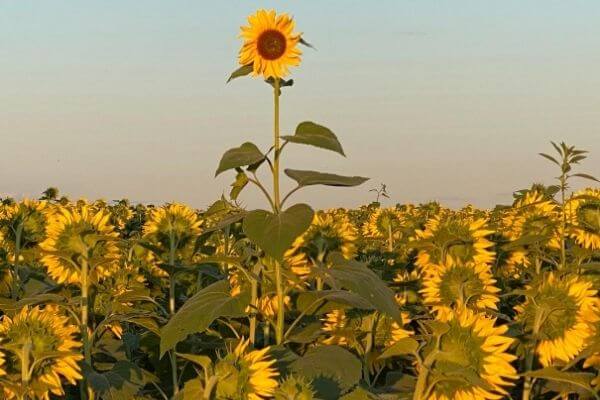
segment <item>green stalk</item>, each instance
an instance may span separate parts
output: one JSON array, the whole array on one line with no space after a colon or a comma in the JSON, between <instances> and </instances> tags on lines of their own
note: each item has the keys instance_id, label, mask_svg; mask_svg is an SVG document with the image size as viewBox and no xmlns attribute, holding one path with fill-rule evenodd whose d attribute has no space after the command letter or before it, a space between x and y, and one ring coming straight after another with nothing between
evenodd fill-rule
<instances>
[{"instance_id":1,"label":"green stalk","mask_svg":"<svg viewBox=\"0 0 600 400\"><path fill-rule=\"evenodd\" d=\"M274 77L274 140L273 147L274 151L273 172L273 197L276 213L281 212L280 188L279 183L280 143L280 111L279 107L280 87L280 82L278 77ZM275 266L277 301L278 306L276 326L276 343L279 344L283 343L285 319L283 280L282 278L281 263L276 259Z\"/></svg>"},{"instance_id":2,"label":"green stalk","mask_svg":"<svg viewBox=\"0 0 600 400\"><path fill-rule=\"evenodd\" d=\"M32 344L29 339L25 344L22 349L21 356L21 370L22 392L21 399L26 400L28 399L28 389L30 378L30 368L29 363L30 355Z\"/></svg>"},{"instance_id":3,"label":"green stalk","mask_svg":"<svg viewBox=\"0 0 600 400\"><path fill-rule=\"evenodd\" d=\"M258 283L256 279L252 279L251 284L251 299L250 303L253 308L251 310L250 322L249 331L249 339L251 344L254 345L256 340L257 314L257 308L258 287Z\"/></svg>"},{"instance_id":4,"label":"green stalk","mask_svg":"<svg viewBox=\"0 0 600 400\"><path fill-rule=\"evenodd\" d=\"M90 367L92 367L91 350L88 328L89 324L89 300L88 296L89 290L89 265L87 259L82 259L81 270L81 298L80 302L81 312L81 320L80 331L83 343L85 363ZM81 392L81 397L84 399L88 398L88 394L91 394L88 389L88 382L84 379Z\"/></svg>"},{"instance_id":5,"label":"green stalk","mask_svg":"<svg viewBox=\"0 0 600 400\"><path fill-rule=\"evenodd\" d=\"M171 232L170 242L169 263L170 268L169 281L170 282L169 289L169 308L170 318L174 315L176 311L175 298L175 279L174 275L175 253L174 237ZM175 349L169 351L169 357L171 366L173 391L173 396L177 395L179 391L178 380L177 362L176 358Z\"/></svg>"},{"instance_id":6,"label":"green stalk","mask_svg":"<svg viewBox=\"0 0 600 400\"><path fill-rule=\"evenodd\" d=\"M21 250L21 239L23 227L22 222L17 228L15 235L15 252L14 256L15 258L14 262L13 277L13 287L11 295L13 300L17 300L22 287L19 272L19 261Z\"/></svg>"},{"instance_id":7,"label":"green stalk","mask_svg":"<svg viewBox=\"0 0 600 400\"><path fill-rule=\"evenodd\" d=\"M561 190L561 210L562 214L561 223L561 230L560 234L561 240L561 269L565 269L566 265L566 246L565 242L566 226L565 200L566 182L565 172L563 172L560 178Z\"/></svg>"},{"instance_id":8,"label":"green stalk","mask_svg":"<svg viewBox=\"0 0 600 400\"><path fill-rule=\"evenodd\" d=\"M277 312L276 331L276 344L282 344L284 336L285 320L285 310L284 295L282 279L281 264L277 261L275 265L276 280L277 300L278 308Z\"/></svg>"}]
</instances>

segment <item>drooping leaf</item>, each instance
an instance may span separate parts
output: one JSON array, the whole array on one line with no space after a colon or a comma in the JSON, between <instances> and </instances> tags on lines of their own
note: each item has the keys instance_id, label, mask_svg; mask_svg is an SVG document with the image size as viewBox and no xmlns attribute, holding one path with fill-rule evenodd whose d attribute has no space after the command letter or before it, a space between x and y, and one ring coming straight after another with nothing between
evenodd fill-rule
<instances>
[{"instance_id":1,"label":"drooping leaf","mask_svg":"<svg viewBox=\"0 0 600 400\"><path fill-rule=\"evenodd\" d=\"M227 280L221 280L203 289L190 298L177 312L161 330L160 355L162 356L167 351L175 347L177 343L183 340L189 335L195 333L204 331L216 319L220 317L226 317L237 318L246 315L245 310L249 303L250 298L249 294L244 292L236 297L230 296L230 286Z\"/></svg>"},{"instance_id":2,"label":"drooping leaf","mask_svg":"<svg viewBox=\"0 0 600 400\"><path fill-rule=\"evenodd\" d=\"M577 173L572 175L572 176L577 177L579 177L597 182L600 182L600 180L599 180L593 176L585 173Z\"/></svg>"},{"instance_id":3,"label":"drooping leaf","mask_svg":"<svg viewBox=\"0 0 600 400\"><path fill-rule=\"evenodd\" d=\"M285 174L297 182L299 186L321 185L343 187L351 187L360 185L370 179L369 178L357 176L345 176L328 173L324 173L316 171L304 170L285 169Z\"/></svg>"},{"instance_id":4,"label":"drooping leaf","mask_svg":"<svg viewBox=\"0 0 600 400\"><path fill-rule=\"evenodd\" d=\"M177 395L173 397L173 400L199 400L204 398L204 388L200 379L190 379L185 383L183 388Z\"/></svg>"},{"instance_id":5,"label":"drooping leaf","mask_svg":"<svg viewBox=\"0 0 600 400\"><path fill-rule=\"evenodd\" d=\"M255 164L263 160L265 156L258 148L256 145L250 142L244 142L241 146L227 150L223 155L221 159L218 167L214 175L217 176L224 171L250 165Z\"/></svg>"},{"instance_id":6,"label":"drooping leaf","mask_svg":"<svg viewBox=\"0 0 600 400\"><path fill-rule=\"evenodd\" d=\"M310 145L324 149L330 150L345 156L343 149L336 135L329 129L323 126L310 121L306 121L300 123L297 127L294 135L288 136L282 136L283 139L289 142L294 143Z\"/></svg>"},{"instance_id":7,"label":"drooping leaf","mask_svg":"<svg viewBox=\"0 0 600 400\"><path fill-rule=\"evenodd\" d=\"M336 284L359 295L372 304L374 308L392 318L402 326L402 319L400 311L393 292L385 283L385 282L363 263L357 261L345 259L340 253L333 253L328 257L328 261L332 266L327 272L334 280Z\"/></svg>"},{"instance_id":8,"label":"drooping leaf","mask_svg":"<svg viewBox=\"0 0 600 400\"><path fill-rule=\"evenodd\" d=\"M594 374L581 372L566 372L558 370L553 367L547 367L539 370L526 372L521 374L523 376L531 377L535 378L567 383L572 384L587 390L594 394L594 390L591 385L591 381L595 376Z\"/></svg>"},{"instance_id":9,"label":"drooping leaf","mask_svg":"<svg viewBox=\"0 0 600 400\"><path fill-rule=\"evenodd\" d=\"M373 304L359 295L350 291L340 290L323 290L321 291L309 291L300 293L296 302L296 307L298 311L305 312L309 315L320 315L336 309L347 308L351 307L354 308L366 310L374 309Z\"/></svg>"},{"instance_id":10,"label":"drooping leaf","mask_svg":"<svg viewBox=\"0 0 600 400\"><path fill-rule=\"evenodd\" d=\"M341 397L340 400L375 400L380 399L380 397L372 393L361 387L357 387L349 393Z\"/></svg>"},{"instance_id":11,"label":"drooping leaf","mask_svg":"<svg viewBox=\"0 0 600 400\"><path fill-rule=\"evenodd\" d=\"M227 82L228 83L232 80L241 77L245 76L253 72L253 66L252 64L248 64L240 67L233 72L232 73L228 79Z\"/></svg>"},{"instance_id":12,"label":"drooping leaf","mask_svg":"<svg viewBox=\"0 0 600 400\"><path fill-rule=\"evenodd\" d=\"M231 186L230 197L233 200L237 200L237 199L239 195L249 182L248 176L242 171L241 170L237 173L235 181Z\"/></svg>"},{"instance_id":13,"label":"drooping leaf","mask_svg":"<svg viewBox=\"0 0 600 400\"><path fill-rule=\"evenodd\" d=\"M340 396L352 388L359 382L362 372L361 362L350 352L336 345L329 346L320 346L309 349L303 357L297 360L290 365L290 370L297 374L312 380L313 386L317 393L317 397L322 399L329 400L339 399Z\"/></svg>"},{"instance_id":14,"label":"drooping leaf","mask_svg":"<svg viewBox=\"0 0 600 400\"><path fill-rule=\"evenodd\" d=\"M391 346L385 349L385 350L379 357L379 359L384 359L396 356L411 354L413 354L418 350L419 344L415 339L409 338L402 338Z\"/></svg>"},{"instance_id":15,"label":"drooping leaf","mask_svg":"<svg viewBox=\"0 0 600 400\"><path fill-rule=\"evenodd\" d=\"M312 221L314 213L311 207L305 204L296 204L282 212L275 214L271 212L263 210L256 210L248 212L243 221L243 230L247 237L272 257L277 260L281 260L285 252L292 244L295 239L306 231L310 225Z\"/></svg>"}]
</instances>

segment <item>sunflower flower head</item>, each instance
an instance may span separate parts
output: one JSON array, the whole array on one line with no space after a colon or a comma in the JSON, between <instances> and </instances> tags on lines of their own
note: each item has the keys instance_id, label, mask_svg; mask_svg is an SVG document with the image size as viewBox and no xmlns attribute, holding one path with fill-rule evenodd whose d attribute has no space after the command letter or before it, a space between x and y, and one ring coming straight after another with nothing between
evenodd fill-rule
<instances>
[{"instance_id":1,"label":"sunflower flower head","mask_svg":"<svg viewBox=\"0 0 600 400\"><path fill-rule=\"evenodd\" d=\"M500 290L494 285L497 281L492 277L491 268L488 264L475 264L471 263L461 264L447 262L433 268L430 273L426 274L423 279L423 288L421 292L424 298L424 304L430 306L437 319L444 321L450 319L454 314L452 309L465 307L474 311L497 310L497 304L499 300L498 294Z\"/></svg>"},{"instance_id":2,"label":"sunflower flower head","mask_svg":"<svg viewBox=\"0 0 600 400\"><path fill-rule=\"evenodd\" d=\"M144 238L160 250L160 257L167 258L172 248L179 258L190 257L194 247L196 238L201 232L202 221L194 210L184 205L178 204L171 204L152 210L143 228L144 234Z\"/></svg>"},{"instance_id":3,"label":"sunflower flower head","mask_svg":"<svg viewBox=\"0 0 600 400\"><path fill-rule=\"evenodd\" d=\"M328 254L332 252L339 252L347 259L353 259L356 253L357 230L345 214L329 212L318 212L315 215L312 223L308 230L302 235L296 239L292 246L286 253L286 259L292 270L296 275L303 276L309 274L312 260L323 262Z\"/></svg>"},{"instance_id":4,"label":"sunflower flower head","mask_svg":"<svg viewBox=\"0 0 600 400\"><path fill-rule=\"evenodd\" d=\"M289 67L300 65L301 52L298 48L298 44L301 40L301 34L294 33L295 23L291 17L284 13L278 14L273 10L260 9L256 13L248 16L248 26L242 26L240 35L244 42L239 53L239 63L244 66L251 64L254 76L262 75L266 79L270 78L277 79L284 77L289 73Z\"/></svg>"},{"instance_id":5,"label":"sunflower flower head","mask_svg":"<svg viewBox=\"0 0 600 400\"><path fill-rule=\"evenodd\" d=\"M108 276L115 270L119 260L120 252L116 244L117 234L109 221L110 215L102 210L96 211L86 205L73 208L61 207L49 222L46 230L47 238L39 245L45 254L41 260L47 268L49 275L59 283L68 283L75 284L80 283L81 279L80 269L83 262L87 263L93 281L97 281L100 277Z\"/></svg>"},{"instance_id":6,"label":"sunflower flower head","mask_svg":"<svg viewBox=\"0 0 600 400\"><path fill-rule=\"evenodd\" d=\"M494 232L487 227L487 220L482 218L477 219L467 218L453 214L443 213L429 219L425 225L425 229L416 231L416 242L420 243L419 250L415 264L424 269L435 268L435 264L452 263L461 263L490 264L494 259L495 253L489 249L494 245L487 237Z\"/></svg>"},{"instance_id":7,"label":"sunflower flower head","mask_svg":"<svg viewBox=\"0 0 600 400\"><path fill-rule=\"evenodd\" d=\"M46 238L46 226L52 213L52 208L46 201L36 201L26 199L20 202L11 204L5 207L0 217L0 237L2 238L3 246L8 252L9 261L15 262L15 252L18 245L20 261L33 261L38 254L36 246Z\"/></svg>"},{"instance_id":8,"label":"sunflower flower head","mask_svg":"<svg viewBox=\"0 0 600 400\"><path fill-rule=\"evenodd\" d=\"M581 246L587 249L596 250L600 249L600 189L596 189L588 188L577 193L565 204L565 211L567 219L570 223L569 235Z\"/></svg>"},{"instance_id":9,"label":"sunflower flower head","mask_svg":"<svg viewBox=\"0 0 600 400\"><path fill-rule=\"evenodd\" d=\"M438 351L439 355L431 366L428 381L432 386L431 395L427 398L436 400L473 399L479 400L492 399L499 399L508 394L505 387L513 385L512 381L517 379L517 373L510 363L517 358L507 352L514 339L505 336L508 326L495 326L496 320L473 312L464 308L456 314L448 323L446 332L442 335L439 341L439 349L435 349L431 343L425 351L431 352Z\"/></svg>"},{"instance_id":10,"label":"sunflower flower head","mask_svg":"<svg viewBox=\"0 0 600 400\"><path fill-rule=\"evenodd\" d=\"M537 340L536 352L542 365L546 367L556 362L566 363L576 357L585 346L588 339L594 335L596 329L595 325L600 319L600 312L597 291L593 289L592 284L577 276L565 276L559 277L553 273L549 273L545 280L540 279L527 288L529 293L525 302L515 308L518 313L517 318L523 325L526 332L531 333Z\"/></svg>"},{"instance_id":11,"label":"sunflower flower head","mask_svg":"<svg viewBox=\"0 0 600 400\"><path fill-rule=\"evenodd\" d=\"M258 400L272 398L278 386L277 377L280 375L274 366L276 360L268 356L269 347L259 350L249 350L249 340L241 340L237 346L224 358L217 363L215 367L215 372L219 379L216 390L218 398Z\"/></svg>"},{"instance_id":12,"label":"sunflower flower head","mask_svg":"<svg viewBox=\"0 0 600 400\"><path fill-rule=\"evenodd\" d=\"M275 400L312 400L316 398L310 381L301 376L288 375L281 383L274 396Z\"/></svg>"},{"instance_id":13,"label":"sunflower flower head","mask_svg":"<svg viewBox=\"0 0 600 400\"><path fill-rule=\"evenodd\" d=\"M13 376L19 381L15 386L30 398L49 400L50 394L61 396L65 394L62 385L62 379L73 385L82 377L78 363L83 358L79 350L82 344L75 340L79 328L70 324L68 318L61 315L57 307L47 306L43 309L36 307L25 307L12 319L5 314L0 322L0 335L3 339L2 346L10 355L6 361L6 371L9 376ZM29 371L24 373L21 369L23 365L29 365ZM21 383L24 376L28 382L25 388ZM19 393L9 393L8 398L17 397Z\"/></svg>"}]
</instances>

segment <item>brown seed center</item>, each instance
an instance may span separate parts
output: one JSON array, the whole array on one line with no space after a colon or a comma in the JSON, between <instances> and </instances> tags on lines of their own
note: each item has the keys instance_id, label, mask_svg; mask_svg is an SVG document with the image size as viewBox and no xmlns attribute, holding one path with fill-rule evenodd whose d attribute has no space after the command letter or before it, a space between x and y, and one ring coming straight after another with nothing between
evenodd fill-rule
<instances>
[{"instance_id":1,"label":"brown seed center","mask_svg":"<svg viewBox=\"0 0 600 400\"><path fill-rule=\"evenodd\" d=\"M267 30L261 34L258 38L257 43L257 50L261 57L268 60L273 60L277 59L283 55L286 49L286 39L284 35L280 32L276 30Z\"/></svg>"}]
</instances>

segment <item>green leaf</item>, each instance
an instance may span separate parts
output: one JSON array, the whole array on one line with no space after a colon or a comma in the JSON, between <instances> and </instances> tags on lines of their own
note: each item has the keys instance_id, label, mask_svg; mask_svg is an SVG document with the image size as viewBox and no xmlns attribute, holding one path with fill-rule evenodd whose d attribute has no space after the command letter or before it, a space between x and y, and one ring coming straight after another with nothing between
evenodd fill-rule
<instances>
[{"instance_id":1,"label":"green leaf","mask_svg":"<svg viewBox=\"0 0 600 400\"><path fill-rule=\"evenodd\" d=\"M177 395L173 397L173 400L199 400L204 398L204 388L200 379L190 379L185 383L183 388Z\"/></svg>"},{"instance_id":2,"label":"green leaf","mask_svg":"<svg viewBox=\"0 0 600 400\"><path fill-rule=\"evenodd\" d=\"M553 157L544 153L539 153L539 155L549 160L559 166L560 166L560 163Z\"/></svg>"},{"instance_id":3,"label":"green leaf","mask_svg":"<svg viewBox=\"0 0 600 400\"><path fill-rule=\"evenodd\" d=\"M262 249L270 256L277 260L281 261L286 250L288 250L296 238L303 234L308 228L312 221L314 213L311 207L305 204L297 204L278 214L263 210L256 210L248 212L243 221L243 230L248 238Z\"/></svg>"},{"instance_id":4,"label":"green leaf","mask_svg":"<svg viewBox=\"0 0 600 400\"><path fill-rule=\"evenodd\" d=\"M364 264L353 260L346 260L340 253L332 253L328 258L328 262L332 264L332 268L328 269L327 273L333 278L336 284L359 295L372 304L374 308L392 318L402 326L402 321L401 314L393 292L385 283L385 282Z\"/></svg>"},{"instance_id":5,"label":"green leaf","mask_svg":"<svg viewBox=\"0 0 600 400\"><path fill-rule=\"evenodd\" d=\"M143 377L142 370L134 364L127 361L117 361L109 372L99 373L94 371L85 363L84 372L89 385L100 398L108 400L123 399L123 400L132 399L145 384Z\"/></svg>"},{"instance_id":6,"label":"green leaf","mask_svg":"<svg viewBox=\"0 0 600 400\"><path fill-rule=\"evenodd\" d=\"M337 309L344 309L350 307L366 310L374 309L372 303L355 293L343 290L324 290L322 291L309 291L300 293L296 302L296 307L299 312L305 312L310 315L321 314Z\"/></svg>"},{"instance_id":7,"label":"green leaf","mask_svg":"<svg viewBox=\"0 0 600 400\"><path fill-rule=\"evenodd\" d=\"M385 351L377 358L384 359L396 356L411 354L413 354L418 350L419 344L415 339L409 338L402 338L391 346L385 349Z\"/></svg>"},{"instance_id":8,"label":"green leaf","mask_svg":"<svg viewBox=\"0 0 600 400\"><path fill-rule=\"evenodd\" d=\"M234 79L245 76L253 72L253 66L252 64L248 64L240 67L231 74L227 81L227 83Z\"/></svg>"},{"instance_id":9,"label":"green leaf","mask_svg":"<svg viewBox=\"0 0 600 400\"><path fill-rule=\"evenodd\" d=\"M433 336L438 337L442 336L450 330L450 326L446 323L434 320L429 320L431 321L425 321L425 324L431 329Z\"/></svg>"},{"instance_id":10,"label":"green leaf","mask_svg":"<svg viewBox=\"0 0 600 400\"><path fill-rule=\"evenodd\" d=\"M593 388L591 386L591 380L596 376L591 373L569 372L564 372L551 367L547 367L539 370L526 372L521 374L523 376L561 382L572 384L587 390L592 393L595 393Z\"/></svg>"},{"instance_id":11,"label":"green leaf","mask_svg":"<svg viewBox=\"0 0 600 400\"><path fill-rule=\"evenodd\" d=\"M214 283L198 292L185 303L161 330L160 353L161 357L169 350L175 347L177 343L185 339L188 335L206 330L214 320L220 317L225 317L238 318L246 315L245 310L249 303L249 294L244 292L238 296L234 297L230 296L230 288L229 284L225 279Z\"/></svg>"},{"instance_id":12,"label":"green leaf","mask_svg":"<svg viewBox=\"0 0 600 400\"><path fill-rule=\"evenodd\" d=\"M306 121L299 124L296 129L294 136L282 136L283 139L289 142L294 143L310 145L324 149L330 150L345 156L343 149L335 134L332 131L325 127L309 121Z\"/></svg>"},{"instance_id":13,"label":"green leaf","mask_svg":"<svg viewBox=\"0 0 600 400\"><path fill-rule=\"evenodd\" d=\"M264 154L260 151L256 145L250 142L244 142L241 146L227 150L223 155L215 174L217 176L224 171L250 165L255 164L261 161L265 158Z\"/></svg>"},{"instance_id":14,"label":"green leaf","mask_svg":"<svg viewBox=\"0 0 600 400\"><path fill-rule=\"evenodd\" d=\"M588 174L582 173L577 173L570 176L579 177L597 182L600 182L600 180L599 180L593 176Z\"/></svg>"},{"instance_id":15,"label":"green leaf","mask_svg":"<svg viewBox=\"0 0 600 400\"><path fill-rule=\"evenodd\" d=\"M362 373L362 369L361 362L350 352L336 345L329 346L320 346L309 349L303 357L293 362L290 366L291 371L312 380L313 387L317 392L317 397L327 400L336 400L343 394L355 386L360 380Z\"/></svg>"},{"instance_id":16,"label":"green leaf","mask_svg":"<svg viewBox=\"0 0 600 400\"><path fill-rule=\"evenodd\" d=\"M340 398L340 400L375 400L380 399L380 397L374 394L369 392L363 388L361 387L357 387L349 393Z\"/></svg>"},{"instance_id":17,"label":"green leaf","mask_svg":"<svg viewBox=\"0 0 600 400\"><path fill-rule=\"evenodd\" d=\"M236 176L236 180L235 181L231 186L232 188L230 192L230 198L233 200L237 200L238 197L241 192L246 186L248 184L249 180L247 176L244 172L240 170Z\"/></svg>"},{"instance_id":18,"label":"green leaf","mask_svg":"<svg viewBox=\"0 0 600 400\"><path fill-rule=\"evenodd\" d=\"M357 176L344 176L328 173L324 173L316 171L304 170L285 169L285 174L297 182L299 186L322 185L344 187L350 187L357 186L369 180L369 178Z\"/></svg>"},{"instance_id":19,"label":"green leaf","mask_svg":"<svg viewBox=\"0 0 600 400\"><path fill-rule=\"evenodd\" d=\"M202 355L190 354L181 353L177 353L177 356L184 359L192 362L200 366L206 371L210 371L212 365L212 361L210 357Z\"/></svg>"}]
</instances>

